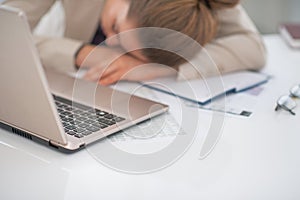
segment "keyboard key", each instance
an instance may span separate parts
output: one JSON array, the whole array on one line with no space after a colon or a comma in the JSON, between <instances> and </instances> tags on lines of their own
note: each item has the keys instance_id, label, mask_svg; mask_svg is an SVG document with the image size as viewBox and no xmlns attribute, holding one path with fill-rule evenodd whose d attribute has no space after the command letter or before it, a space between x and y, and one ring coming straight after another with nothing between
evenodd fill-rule
<instances>
[{"instance_id":1,"label":"keyboard key","mask_svg":"<svg viewBox=\"0 0 300 200\"><path fill-rule=\"evenodd\" d=\"M69 135L75 135L76 133L72 131L67 131L66 133Z\"/></svg>"},{"instance_id":2,"label":"keyboard key","mask_svg":"<svg viewBox=\"0 0 300 200\"><path fill-rule=\"evenodd\" d=\"M108 126L104 124L99 123L96 123L92 124L92 125L101 129L107 128Z\"/></svg>"},{"instance_id":3,"label":"keyboard key","mask_svg":"<svg viewBox=\"0 0 300 200\"><path fill-rule=\"evenodd\" d=\"M61 104L61 103L57 101L55 101L56 106L62 105Z\"/></svg>"},{"instance_id":4,"label":"keyboard key","mask_svg":"<svg viewBox=\"0 0 300 200\"><path fill-rule=\"evenodd\" d=\"M85 131L85 129L81 128L77 128L73 130L73 131L77 133L81 133Z\"/></svg>"},{"instance_id":5,"label":"keyboard key","mask_svg":"<svg viewBox=\"0 0 300 200\"><path fill-rule=\"evenodd\" d=\"M67 116L72 115L72 113L68 111L64 111L66 112L61 112L61 115Z\"/></svg>"},{"instance_id":6,"label":"keyboard key","mask_svg":"<svg viewBox=\"0 0 300 200\"><path fill-rule=\"evenodd\" d=\"M68 123L64 122L61 124L65 127L71 125Z\"/></svg>"},{"instance_id":7,"label":"keyboard key","mask_svg":"<svg viewBox=\"0 0 300 200\"><path fill-rule=\"evenodd\" d=\"M78 126L78 127L85 128L89 127L89 125L84 123L80 123Z\"/></svg>"},{"instance_id":8,"label":"keyboard key","mask_svg":"<svg viewBox=\"0 0 300 200\"><path fill-rule=\"evenodd\" d=\"M106 129L104 128L110 127L104 124L100 124L100 128L102 129Z\"/></svg>"},{"instance_id":9,"label":"keyboard key","mask_svg":"<svg viewBox=\"0 0 300 200\"><path fill-rule=\"evenodd\" d=\"M85 122L77 119L74 119L75 124L78 125L83 123Z\"/></svg>"},{"instance_id":10,"label":"keyboard key","mask_svg":"<svg viewBox=\"0 0 300 200\"><path fill-rule=\"evenodd\" d=\"M76 124L74 120L67 122L71 124L71 125L75 125Z\"/></svg>"},{"instance_id":11,"label":"keyboard key","mask_svg":"<svg viewBox=\"0 0 300 200\"><path fill-rule=\"evenodd\" d=\"M98 120L100 123L105 124L111 126L109 125L113 125L116 123L107 119L102 118Z\"/></svg>"},{"instance_id":12,"label":"keyboard key","mask_svg":"<svg viewBox=\"0 0 300 200\"><path fill-rule=\"evenodd\" d=\"M84 111L82 110L77 109L73 111L73 113L78 114L78 115L84 113Z\"/></svg>"},{"instance_id":13,"label":"keyboard key","mask_svg":"<svg viewBox=\"0 0 300 200\"><path fill-rule=\"evenodd\" d=\"M65 122L72 122L74 120L70 118L66 118L62 120Z\"/></svg>"},{"instance_id":14,"label":"keyboard key","mask_svg":"<svg viewBox=\"0 0 300 200\"><path fill-rule=\"evenodd\" d=\"M87 127L86 129L93 132L96 132L100 130L100 128L93 126L89 126L91 127Z\"/></svg>"},{"instance_id":15,"label":"keyboard key","mask_svg":"<svg viewBox=\"0 0 300 200\"><path fill-rule=\"evenodd\" d=\"M68 107L68 106L64 104L59 104L61 105L56 106L62 109L64 109Z\"/></svg>"},{"instance_id":16,"label":"keyboard key","mask_svg":"<svg viewBox=\"0 0 300 200\"><path fill-rule=\"evenodd\" d=\"M80 115L76 114L73 113L73 117L74 119L82 117Z\"/></svg>"},{"instance_id":17,"label":"keyboard key","mask_svg":"<svg viewBox=\"0 0 300 200\"><path fill-rule=\"evenodd\" d=\"M96 121L88 119L88 120L85 121L85 123L90 124L92 124L96 122Z\"/></svg>"},{"instance_id":18,"label":"keyboard key","mask_svg":"<svg viewBox=\"0 0 300 200\"><path fill-rule=\"evenodd\" d=\"M98 111L100 110L96 111L96 114L99 116L104 116L108 114L108 113L104 111Z\"/></svg>"},{"instance_id":19,"label":"keyboard key","mask_svg":"<svg viewBox=\"0 0 300 200\"><path fill-rule=\"evenodd\" d=\"M91 113L87 112L80 114L80 116L85 117L90 117L91 115Z\"/></svg>"},{"instance_id":20,"label":"keyboard key","mask_svg":"<svg viewBox=\"0 0 300 200\"><path fill-rule=\"evenodd\" d=\"M91 132L93 131L87 131L80 133L85 136L87 136L93 133Z\"/></svg>"},{"instance_id":21,"label":"keyboard key","mask_svg":"<svg viewBox=\"0 0 300 200\"><path fill-rule=\"evenodd\" d=\"M94 120L98 119L98 116L94 115L90 115L88 118L92 120Z\"/></svg>"},{"instance_id":22,"label":"keyboard key","mask_svg":"<svg viewBox=\"0 0 300 200\"><path fill-rule=\"evenodd\" d=\"M103 118L100 118L98 121L101 123L105 123L107 120Z\"/></svg>"},{"instance_id":23,"label":"keyboard key","mask_svg":"<svg viewBox=\"0 0 300 200\"><path fill-rule=\"evenodd\" d=\"M65 127L67 130L75 130L76 128L76 126L72 125Z\"/></svg>"},{"instance_id":24,"label":"keyboard key","mask_svg":"<svg viewBox=\"0 0 300 200\"><path fill-rule=\"evenodd\" d=\"M125 119L121 117L117 117L113 119L115 122L120 122L125 120Z\"/></svg>"},{"instance_id":25,"label":"keyboard key","mask_svg":"<svg viewBox=\"0 0 300 200\"><path fill-rule=\"evenodd\" d=\"M73 110L72 107L68 107L63 110L69 111L72 111Z\"/></svg>"},{"instance_id":26,"label":"keyboard key","mask_svg":"<svg viewBox=\"0 0 300 200\"><path fill-rule=\"evenodd\" d=\"M78 138L80 138L85 137L83 135L78 133L78 134L73 135Z\"/></svg>"},{"instance_id":27,"label":"keyboard key","mask_svg":"<svg viewBox=\"0 0 300 200\"><path fill-rule=\"evenodd\" d=\"M125 120L125 119L104 111L103 111L68 100L58 96L53 95L57 109L59 113L62 123L66 133L75 137L80 138L91 134L106 128L118 122Z\"/></svg>"},{"instance_id":28,"label":"keyboard key","mask_svg":"<svg viewBox=\"0 0 300 200\"><path fill-rule=\"evenodd\" d=\"M106 119L112 119L117 116L114 115L112 114L108 114L104 116Z\"/></svg>"},{"instance_id":29,"label":"keyboard key","mask_svg":"<svg viewBox=\"0 0 300 200\"><path fill-rule=\"evenodd\" d=\"M116 124L116 122L107 120L105 124L110 125L110 126Z\"/></svg>"},{"instance_id":30,"label":"keyboard key","mask_svg":"<svg viewBox=\"0 0 300 200\"><path fill-rule=\"evenodd\" d=\"M86 117L78 117L80 118L76 118L75 120L83 122L89 119L85 118Z\"/></svg>"},{"instance_id":31,"label":"keyboard key","mask_svg":"<svg viewBox=\"0 0 300 200\"><path fill-rule=\"evenodd\" d=\"M61 109L57 109L59 113L61 113L65 111Z\"/></svg>"},{"instance_id":32,"label":"keyboard key","mask_svg":"<svg viewBox=\"0 0 300 200\"><path fill-rule=\"evenodd\" d=\"M72 113L71 115L67 115L67 118L74 120Z\"/></svg>"}]
</instances>

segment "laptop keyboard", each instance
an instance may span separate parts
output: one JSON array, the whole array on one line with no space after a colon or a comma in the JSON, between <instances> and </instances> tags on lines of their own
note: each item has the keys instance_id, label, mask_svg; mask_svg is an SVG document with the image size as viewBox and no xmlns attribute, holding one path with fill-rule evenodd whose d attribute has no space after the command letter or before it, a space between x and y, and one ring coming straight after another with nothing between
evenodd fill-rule
<instances>
[{"instance_id":1,"label":"laptop keyboard","mask_svg":"<svg viewBox=\"0 0 300 200\"><path fill-rule=\"evenodd\" d=\"M80 138L90 135L95 132L105 129L116 124L117 123L125 120L125 118L97 109L77 103L61 97L53 95L57 109L65 131L69 135L71 135L75 137Z\"/></svg>"}]
</instances>

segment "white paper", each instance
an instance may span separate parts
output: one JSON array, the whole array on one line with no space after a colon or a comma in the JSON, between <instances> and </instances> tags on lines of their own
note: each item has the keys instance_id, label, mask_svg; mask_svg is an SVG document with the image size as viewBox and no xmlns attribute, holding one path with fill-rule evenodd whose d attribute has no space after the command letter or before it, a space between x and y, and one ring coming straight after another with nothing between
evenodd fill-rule
<instances>
[{"instance_id":1,"label":"white paper","mask_svg":"<svg viewBox=\"0 0 300 200\"><path fill-rule=\"evenodd\" d=\"M181 81L176 81L175 77L164 78L156 79L151 81L143 82L146 86L175 96L181 97L181 98L202 104L206 104L212 99L219 96L229 92L238 92L249 89L264 83L268 81L268 76L263 74L247 71L237 72L224 75L221 77L213 77L205 79L201 79Z\"/></svg>"}]
</instances>

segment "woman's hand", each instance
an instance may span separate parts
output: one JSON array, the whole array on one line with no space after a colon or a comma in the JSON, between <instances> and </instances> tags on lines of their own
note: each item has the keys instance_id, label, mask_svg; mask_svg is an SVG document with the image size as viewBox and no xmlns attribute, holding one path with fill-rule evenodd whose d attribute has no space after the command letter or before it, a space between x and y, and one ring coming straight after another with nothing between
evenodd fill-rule
<instances>
[{"instance_id":1,"label":"woman's hand","mask_svg":"<svg viewBox=\"0 0 300 200\"><path fill-rule=\"evenodd\" d=\"M99 67L94 67L89 70L84 77L86 80L95 81L99 82L102 85L109 85L115 83L120 80L135 81L139 81L150 80L162 76L167 76L177 74L175 70L165 66L154 64L148 64L133 57L129 55L122 55L108 66L107 68Z\"/></svg>"},{"instance_id":2,"label":"woman's hand","mask_svg":"<svg viewBox=\"0 0 300 200\"><path fill-rule=\"evenodd\" d=\"M76 64L81 68L85 68L88 70L84 78L84 79L97 82L103 85L109 85L115 83L120 80L137 81L149 80L155 78L165 76L175 75L176 71L172 68L158 64L148 63L137 58L129 54L125 54L123 50L119 48L113 48L102 46L97 46L87 45L82 48L78 55L76 59Z\"/></svg>"},{"instance_id":3,"label":"woman's hand","mask_svg":"<svg viewBox=\"0 0 300 200\"><path fill-rule=\"evenodd\" d=\"M75 59L75 64L81 68L89 68L100 67L104 67L114 60L121 56L123 54L124 54L123 50L120 48L116 48L104 46L86 45L84 45L80 50Z\"/></svg>"}]
</instances>

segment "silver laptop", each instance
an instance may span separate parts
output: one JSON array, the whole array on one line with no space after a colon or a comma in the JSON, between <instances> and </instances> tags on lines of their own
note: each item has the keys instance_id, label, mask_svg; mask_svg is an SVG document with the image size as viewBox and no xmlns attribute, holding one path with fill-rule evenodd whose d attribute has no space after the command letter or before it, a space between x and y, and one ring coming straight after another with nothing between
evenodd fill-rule
<instances>
[{"instance_id":1,"label":"silver laptop","mask_svg":"<svg viewBox=\"0 0 300 200\"><path fill-rule=\"evenodd\" d=\"M100 139L167 111L169 106L152 101L117 91L107 87L103 87L94 83L78 80L56 72L43 69L24 13L19 10L0 5L0 25L1 29L0 34L0 127L31 140L36 141L65 152L71 152L76 151Z\"/></svg>"}]
</instances>

